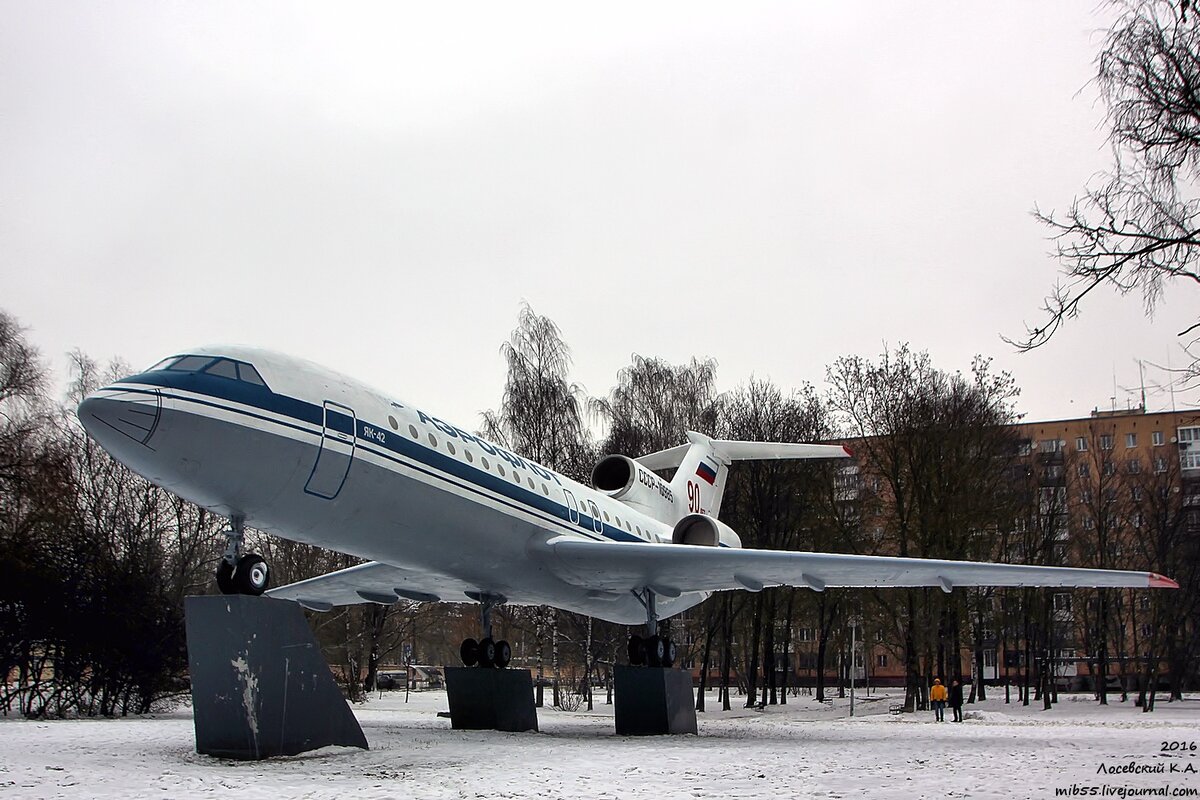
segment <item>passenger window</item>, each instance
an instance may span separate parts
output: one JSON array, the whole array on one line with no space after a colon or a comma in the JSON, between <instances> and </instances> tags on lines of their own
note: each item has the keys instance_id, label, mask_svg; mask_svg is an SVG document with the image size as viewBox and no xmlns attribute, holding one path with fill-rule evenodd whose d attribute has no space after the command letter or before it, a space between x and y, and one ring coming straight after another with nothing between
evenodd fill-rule
<instances>
[{"instance_id":1,"label":"passenger window","mask_svg":"<svg viewBox=\"0 0 1200 800\"><path fill-rule=\"evenodd\" d=\"M389 424L393 430L399 430L399 424L395 417L389 414L388 418Z\"/></svg>"},{"instance_id":2,"label":"passenger window","mask_svg":"<svg viewBox=\"0 0 1200 800\"><path fill-rule=\"evenodd\" d=\"M207 374L215 375L229 379L237 380L237 369L235 363L227 359L221 359L209 366L203 371Z\"/></svg>"},{"instance_id":3,"label":"passenger window","mask_svg":"<svg viewBox=\"0 0 1200 800\"><path fill-rule=\"evenodd\" d=\"M505 476L506 475L506 471L503 465L499 464L498 465L498 471L501 476Z\"/></svg>"},{"instance_id":4,"label":"passenger window","mask_svg":"<svg viewBox=\"0 0 1200 800\"><path fill-rule=\"evenodd\" d=\"M409 431L412 438L416 439L420 438L418 432L414 425L409 424Z\"/></svg>"},{"instance_id":5,"label":"passenger window","mask_svg":"<svg viewBox=\"0 0 1200 800\"><path fill-rule=\"evenodd\" d=\"M238 363L239 378L243 381L253 384L263 386L267 386L255 368L251 365L244 363Z\"/></svg>"},{"instance_id":6,"label":"passenger window","mask_svg":"<svg viewBox=\"0 0 1200 800\"><path fill-rule=\"evenodd\" d=\"M431 432L428 436L428 440L433 447L437 448L437 439Z\"/></svg>"},{"instance_id":7,"label":"passenger window","mask_svg":"<svg viewBox=\"0 0 1200 800\"><path fill-rule=\"evenodd\" d=\"M532 478L527 478L527 482L530 489L533 490L535 489L535 484Z\"/></svg>"},{"instance_id":8,"label":"passenger window","mask_svg":"<svg viewBox=\"0 0 1200 800\"><path fill-rule=\"evenodd\" d=\"M172 371L191 372L196 372L209 363L214 360L212 356L198 356L192 355L183 357L167 368Z\"/></svg>"},{"instance_id":9,"label":"passenger window","mask_svg":"<svg viewBox=\"0 0 1200 800\"><path fill-rule=\"evenodd\" d=\"M450 454L455 454L456 450L455 446L451 442L447 442L447 448Z\"/></svg>"},{"instance_id":10,"label":"passenger window","mask_svg":"<svg viewBox=\"0 0 1200 800\"><path fill-rule=\"evenodd\" d=\"M543 483L541 486L542 491L544 495L548 496L549 494L547 485Z\"/></svg>"},{"instance_id":11,"label":"passenger window","mask_svg":"<svg viewBox=\"0 0 1200 800\"><path fill-rule=\"evenodd\" d=\"M472 452L468 450L464 450L465 457L469 462L473 463L474 460Z\"/></svg>"},{"instance_id":12,"label":"passenger window","mask_svg":"<svg viewBox=\"0 0 1200 800\"><path fill-rule=\"evenodd\" d=\"M485 457L481 457L481 464L484 469L489 469L490 465L488 459Z\"/></svg>"}]
</instances>

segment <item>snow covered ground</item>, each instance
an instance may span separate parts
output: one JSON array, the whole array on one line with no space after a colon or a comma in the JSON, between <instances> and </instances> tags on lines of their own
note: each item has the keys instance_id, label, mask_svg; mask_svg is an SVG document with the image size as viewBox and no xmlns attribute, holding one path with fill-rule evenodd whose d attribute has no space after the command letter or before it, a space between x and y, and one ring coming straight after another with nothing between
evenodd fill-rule
<instances>
[{"instance_id":1,"label":"snow covered ground","mask_svg":"<svg viewBox=\"0 0 1200 800\"><path fill-rule=\"evenodd\" d=\"M355 709L372 749L328 748L306 755L263 762L232 762L196 755L189 710L137 719L34 722L16 719L0 720L0 798L412 798L831 798L854 797L941 798L1044 798L1068 796L1128 796L1131 787L1165 790L1168 796L1200 796L1200 753L1187 750L1188 742L1200 748L1200 699L1160 705L1149 715L1129 705L1100 708L1088 697L1066 697L1050 712L995 700L968 707L965 723L933 723L931 713L893 716L886 711L895 699L880 695L858 705L853 719L844 700L830 709L803 697L764 711L707 712L699 716L699 736L626 738L613 735L612 709L600 697L595 713L539 710L541 733L456 732L436 712L447 708L444 692L413 694L407 704L399 691ZM1172 742L1182 742L1185 751L1162 752ZM1140 771L1107 773L1100 770L1130 766Z\"/></svg>"}]
</instances>

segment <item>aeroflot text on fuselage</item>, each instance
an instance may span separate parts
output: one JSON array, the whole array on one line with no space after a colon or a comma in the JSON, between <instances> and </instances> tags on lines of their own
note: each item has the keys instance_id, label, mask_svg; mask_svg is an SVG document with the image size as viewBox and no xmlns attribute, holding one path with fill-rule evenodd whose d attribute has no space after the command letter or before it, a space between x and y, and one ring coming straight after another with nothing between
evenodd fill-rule
<instances>
[{"instance_id":1,"label":"aeroflot text on fuselage","mask_svg":"<svg viewBox=\"0 0 1200 800\"><path fill-rule=\"evenodd\" d=\"M475 444L487 453L504 459L515 469L528 469L546 480L552 480L561 485L559 478L556 474L532 462L527 461L504 449L496 446L437 418L426 414L418 409L414 409L423 424L432 424L448 436L458 438L465 442Z\"/></svg>"}]
</instances>

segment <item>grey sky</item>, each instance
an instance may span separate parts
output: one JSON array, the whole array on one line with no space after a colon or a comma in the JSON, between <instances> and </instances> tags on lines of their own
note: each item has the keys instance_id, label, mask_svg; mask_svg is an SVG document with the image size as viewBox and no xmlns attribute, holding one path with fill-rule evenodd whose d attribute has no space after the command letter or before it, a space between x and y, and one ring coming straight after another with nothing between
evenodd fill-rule
<instances>
[{"instance_id":1,"label":"grey sky","mask_svg":"<svg viewBox=\"0 0 1200 800\"><path fill-rule=\"evenodd\" d=\"M1020 334L1057 276L1043 229L1028 214L1034 203L1063 209L1091 175L1109 164L1095 91L1087 85L1105 19L1090 0L1070 3L768 4L639 3L567 4L36 3L0 1L0 306L19 318L60 373L70 348L143 366L194 344L228 341L272 347L323 362L467 426L498 401L504 377L498 346L514 325L521 298L558 322L575 355L575 377L593 394L606 392L633 352L680 361L694 354L717 358L722 389L757 374L787 386L823 381L825 365L843 354L877 355L887 341L929 350L940 368L965 370L978 351L1014 373L1023 391L1020 407L1034 419L1084 415L1138 378L1135 358L1181 363L1174 335L1192 320L1197 294L1176 289L1152 321L1144 320L1139 297L1099 296L1043 350L1018 356L998 336Z\"/></svg>"}]
</instances>

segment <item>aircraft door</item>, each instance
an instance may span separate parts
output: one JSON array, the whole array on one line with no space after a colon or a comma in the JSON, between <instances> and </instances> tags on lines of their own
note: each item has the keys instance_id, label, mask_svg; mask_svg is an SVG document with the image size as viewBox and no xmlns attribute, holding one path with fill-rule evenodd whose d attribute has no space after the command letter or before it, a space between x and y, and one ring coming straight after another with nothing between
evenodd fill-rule
<instances>
[{"instance_id":1,"label":"aircraft door","mask_svg":"<svg viewBox=\"0 0 1200 800\"><path fill-rule=\"evenodd\" d=\"M592 500L587 500L591 512L593 528L595 532L602 532L603 528L603 523L600 517L601 513L597 505Z\"/></svg>"},{"instance_id":2,"label":"aircraft door","mask_svg":"<svg viewBox=\"0 0 1200 800\"><path fill-rule=\"evenodd\" d=\"M305 488L305 492L326 499L335 499L343 487L354 455L357 423L355 412L350 408L331 401L324 401L323 430L320 449Z\"/></svg>"},{"instance_id":3,"label":"aircraft door","mask_svg":"<svg viewBox=\"0 0 1200 800\"><path fill-rule=\"evenodd\" d=\"M568 490L564 489L564 493L566 500L567 511L570 522L574 524L579 524L579 510L573 493Z\"/></svg>"}]
</instances>

